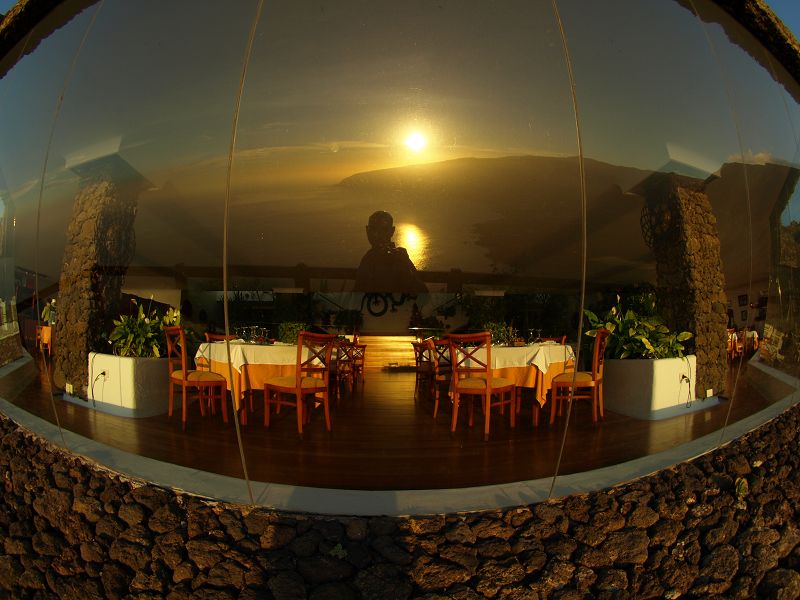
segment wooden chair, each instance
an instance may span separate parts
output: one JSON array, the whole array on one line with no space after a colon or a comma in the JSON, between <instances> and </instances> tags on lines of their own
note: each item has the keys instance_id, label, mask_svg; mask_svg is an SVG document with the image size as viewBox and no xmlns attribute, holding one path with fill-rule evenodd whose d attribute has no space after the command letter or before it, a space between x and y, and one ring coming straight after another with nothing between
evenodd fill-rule
<instances>
[{"instance_id":1,"label":"wooden chair","mask_svg":"<svg viewBox=\"0 0 800 600\"><path fill-rule=\"evenodd\" d=\"M743 345L744 333L738 333L736 329L730 328L726 330L728 335L727 340L727 350L728 360L732 361L743 353Z\"/></svg>"},{"instance_id":2,"label":"wooden chair","mask_svg":"<svg viewBox=\"0 0 800 600\"><path fill-rule=\"evenodd\" d=\"M434 420L437 418L442 384L450 385L452 374L450 359L450 342L446 339L434 340L432 337L426 340L433 363L433 376L431 382L431 392L435 399L434 410Z\"/></svg>"},{"instance_id":3,"label":"wooden chair","mask_svg":"<svg viewBox=\"0 0 800 600\"><path fill-rule=\"evenodd\" d=\"M433 375L433 362L430 349L426 341L412 341L412 346L414 351L415 361L415 380L414 399L418 397L420 389L424 386L430 386Z\"/></svg>"},{"instance_id":4,"label":"wooden chair","mask_svg":"<svg viewBox=\"0 0 800 600\"><path fill-rule=\"evenodd\" d=\"M182 428L185 429L187 414L189 389L197 389L201 415L205 416L205 402L209 404L213 415L216 411L215 403L218 399L221 406L224 422L228 423L227 406L227 385L226 380L222 375L209 371L193 370L188 368L185 332L181 326L164 327L167 344L167 354L169 373L169 418L173 414L175 386L180 386L182 395Z\"/></svg>"},{"instance_id":5,"label":"wooden chair","mask_svg":"<svg viewBox=\"0 0 800 600\"><path fill-rule=\"evenodd\" d=\"M561 414L562 410L561 403L573 399L584 399L592 401L592 414L593 422L597 422L599 413L600 419L604 418L603 390L604 356L608 337L610 332L606 329L598 329L595 337L591 372L579 371L580 372L568 371L560 374L553 378L551 391L552 397L550 419L550 425L554 424L556 413Z\"/></svg>"},{"instance_id":6,"label":"wooden chair","mask_svg":"<svg viewBox=\"0 0 800 600\"><path fill-rule=\"evenodd\" d=\"M36 340L37 346L42 354L46 351L49 357L52 353L52 338L53 326L49 325L36 325Z\"/></svg>"},{"instance_id":7,"label":"wooden chair","mask_svg":"<svg viewBox=\"0 0 800 600\"><path fill-rule=\"evenodd\" d=\"M364 380L364 374L365 356L367 345L354 341L353 346L353 363L352 374L353 386L355 386L356 381L360 378L363 384Z\"/></svg>"},{"instance_id":8,"label":"wooden chair","mask_svg":"<svg viewBox=\"0 0 800 600\"><path fill-rule=\"evenodd\" d=\"M213 342L220 341L233 340L237 339L237 336L232 334L227 335L223 333L219 333L205 332L205 338L206 342Z\"/></svg>"},{"instance_id":9,"label":"wooden chair","mask_svg":"<svg viewBox=\"0 0 800 600\"><path fill-rule=\"evenodd\" d=\"M336 394L337 406L339 401L343 387L352 392L354 381L353 373L354 361L355 345L348 340L339 339L335 341L333 351L331 363L330 376L332 386L335 390Z\"/></svg>"},{"instance_id":10,"label":"wooden chair","mask_svg":"<svg viewBox=\"0 0 800 600\"><path fill-rule=\"evenodd\" d=\"M539 425L540 409L540 405L534 396L532 407L532 418L533 426L536 427ZM555 342L565 347L567 335L563 335L561 336L543 337L539 338L539 342ZM523 396L523 388L517 388L517 396L516 409L518 415L520 413Z\"/></svg>"},{"instance_id":11,"label":"wooden chair","mask_svg":"<svg viewBox=\"0 0 800 600\"><path fill-rule=\"evenodd\" d=\"M331 431L329 396L330 369L333 349L336 339L336 335L319 334L303 331L298 335L296 369L295 375L274 377L267 380L264 387L265 414L264 425L269 428L271 407L275 405L277 414L282 406L290 406L296 408L298 433L302 439L303 425L310 420L310 413L305 407L305 402L310 396L313 407L319 404L323 405L327 431ZM292 400L282 400L281 395L292 395Z\"/></svg>"},{"instance_id":12,"label":"wooden chair","mask_svg":"<svg viewBox=\"0 0 800 600\"><path fill-rule=\"evenodd\" d=\"M461 396L481 396L484 416L484 440L488 442L490 427L491 408L497 406L503 415L506 404L509 408L510 427L515 427L515 415L516 387L514 382L505 378L493 377L491 366L491 336L488 331L474 334L452 334L448 336L452 373L451 389L452 403L451 432L455 432ZM469 424L473 425L473 403L470 403ZM499 401L493 402L492 397L498 395Z\"/></svg>"}]
</instances>

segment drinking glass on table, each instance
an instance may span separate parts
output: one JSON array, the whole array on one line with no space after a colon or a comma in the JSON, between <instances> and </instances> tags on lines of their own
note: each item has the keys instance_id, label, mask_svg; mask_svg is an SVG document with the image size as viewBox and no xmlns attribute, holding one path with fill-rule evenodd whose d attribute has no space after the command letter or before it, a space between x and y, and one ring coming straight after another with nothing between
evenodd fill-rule
<instances>
[{"instance_id":1,"label":"drinking glass on table","mask_svg":"<svg viewBox=\"0 0 800 600\"><path fill-rule=\"evenodd\" d=\"M529 344L533 344L541 342L542 328L534 328L528 329L529 339ZM533 332L536 332L536 338L533 337Z\"/></svg>"}]
</instances>

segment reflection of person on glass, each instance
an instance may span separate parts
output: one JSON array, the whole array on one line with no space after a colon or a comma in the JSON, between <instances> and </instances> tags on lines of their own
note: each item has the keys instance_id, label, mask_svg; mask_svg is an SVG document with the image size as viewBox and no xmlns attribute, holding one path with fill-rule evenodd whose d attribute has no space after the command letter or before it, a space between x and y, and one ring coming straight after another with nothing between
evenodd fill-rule
<instances>
[{"instance_id":1,"label":"reflection of person on glass","mask_svg":"<svg viewBox=\"0 0 800 600\"><path fill-rule=\"evenodd\" d=\"M395 246L392 240L395 230L392 216L386 211L377 211L370 216L366 229L368 239L372 247L366 253L362 259L357 272L355 287L355 291L366 292L393 292L422 293L427 292L427 287L419 278L417 271L405 248Z\"/></svg>"}]
</instances>

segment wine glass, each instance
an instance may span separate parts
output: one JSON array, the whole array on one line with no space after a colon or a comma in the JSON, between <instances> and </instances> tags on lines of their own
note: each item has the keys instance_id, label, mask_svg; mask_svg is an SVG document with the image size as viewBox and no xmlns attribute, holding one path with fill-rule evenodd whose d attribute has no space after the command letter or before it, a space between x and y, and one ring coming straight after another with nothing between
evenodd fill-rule
<instances>
[{"instance_id":1,"label":"wine glass","mask_svg":"<svg viewBox=\"0 0 800 600\"><path fill-rule=\"evenodd\" d=\"M534 344L541 341L542 329L540 328L532 328L528 329L529 341L530 344ZM534 339L533 333L536 332L536 336Z\"/></svg>"}]
</instances>

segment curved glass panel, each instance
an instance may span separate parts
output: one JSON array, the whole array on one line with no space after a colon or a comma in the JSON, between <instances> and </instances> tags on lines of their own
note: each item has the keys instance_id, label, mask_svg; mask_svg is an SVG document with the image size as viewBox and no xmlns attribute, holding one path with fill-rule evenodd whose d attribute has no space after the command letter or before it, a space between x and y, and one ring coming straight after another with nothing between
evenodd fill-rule
<instances>
[{"instance_id":1,"label":"curved glass panel","mask_svg":"<svg viewBox=\"0 0 800 600\"><path fill-rule=\"evenodd\" d=\"M530 446L543 430L532 431L534 389L524 389L520 425L513 433L498 413L492 417L491 437L504 441L502 450L484 450L482 420L471 430L466 423L467 403L461 407L455 437L450 434L451 407L443 390L436 422L431 394L415 385L414 340L493 328L494 344L559 335L574 341L580 279L580 207L575 125L560 40L550 2L514 2L500 6L481 3L401 3L365 12L362 2L326 3L312 9L289 2L272 2L264 11L245 89L235 157L230 226L231 315L238 332L294 345L300 328L329 332L366 343L366 376L334 402L331 436L326 435L324 420L315 411L299 446L293 412L271 419L270 432L247 431L254 479L330 485L383 488L458 486L541 477L552 473L555 453L537 455ZM248 369L259 424L264 381ZM405 454L422 449L431 459L397 472ZM289 444L297 453L284 463L269 458ZM485 468L476 471L474 452L487 456ZM496 453L505 466L500 470L489 457ZM459 452L461 444L475 445L475 451ZM365 451L372 459L353 467Z\"/></svg>"},{"instance_id":2,"label":"curved glass panel","mask_svg":"<svg viewBox=\"0 0 800 600\"><path fill-rule=\"evenodd\" d=\"M747 228L746 195L739 145L723 78L700 23L690 10L678 2L619 2L594 6L567 0L559 3L569 40L574 65L587 167L588 213L588 249L587 304L600 323L610 324L615 328L609 339L603 387L606 420L583 443L602 448L609 462L616 462L614 447L636 448L643 455L672 447L682 436L687 439L722 426L724 413L715 422L707 418L708 407L730 392L725 347L727 337L724 300L732 281L741 279L740 267L749 260L749 249L741 246L737 233ZM592 421L591 407L580 406L571 418L578 423ZM638 360L680 355L676 346L681 344L689 357L666 361ZM587 339L584 368L591 369L592 339ZM566 466L582 460L582 455L566 455ZM670 328L672 337L658 331L660 321ZM693 337L680 341L677 334L687 330ZM627 437L639 428L648 434ZM678 426L674 417L688 415Z\"/></svg>"},{"instance_id":3,"label":"curved glass panel","mask_svg":"<svg viewBox=\"0 0 800 600\"><path fill-rule=\"evenodd\" d=\"M262 3L202 3L187 13L184 7L109 0L96 4L64 2L0 66L0 362L6 362L19 331L37 361L3 395L34 413L116 448L206 471L242 477L245 457L253 480L327 487L369 489L463 487L544 478L627 461L697 438L780 400L797 387L797 268L800 87L746 32L709 1L516 2L408 2L375 8L362 2L265 3L250 53L251 32ZM446 334L492 332L492 374L517 386L502 412L461 396L457 413L448 385ZM264 388L281 375L296 383L298 334L304 330L336 336L329 372L329 432L321 398L276 410ZM582 333L617 319L604 374L605 419L594 425L590 402L559 411L551 393L579 350L579 370L593 370L593 338ZM204 395L184 405L177 385L168 418L169 378L190 369L215 392L225 383L231 404ZM679 354L674 371L644 383L631 374L635 356ZM175 322L180 312L186 363L166 367L162 324ZM655 332L646 346L624 321L633 310L643 328L663 320L673 333ZM153 381L139 382L118 354L148 355ZM241 411L243 447L238 446L231 407ZM206 342L206 333L235 335L230 344ZM667 403L648 397L638 406L644 388L667 396ZM429 348L443 349L438 372ZM591 319L580 313L583 291Z\"/></svg>"},{"instance_id":4,"label":"curved glass panel","mask_svg":"<svg viewBox=\"0 0 800 600\"><path fill-rule=\"evenodd\" d=\"M240 78L239 67L254 4L231 6L206 2L188 16L183 8L105 1L75 63L53 135L41 206L39 248L18 247L20 258L39 251L41 272L49 277L57 308L53 326L53 382L63 400L58 405L64 427L132 452L192 466L198 456L209 460L198 467L213 471L228 457L241 469L233 429L199 417L196 402L183 409L178 388L173 417L167 419L168 370L163 357L167 350L160 322L179 311L186 334L187 367L192 367L202 333L214 322L221 324L222 245L226 166L235 94ZM64 54L64 36L73 29L65 26L41 41L39 50L15 67L24 71L32 58L30 81L9 82L22 102L40 96L41 73L52 73ZM174 431L214 429L223 441L220 453L196 453L190 436L173 443ZM52 105L45 114L33 113L24 123L27 139L47 141ZM44 142L36 158L17 152L25 168L9 167L24 182L32 165L42 165ZM42 92L51 104L62 92L57 88ZM23 241L33 246L37 239L32 231ZM213 18L224 10L224 24ZM53 55L42 52L52 44Z\"/></svg>"},{"instance_id":5,"label":"curved glass panel","mask_svg":"<svg viewBox=\"0 0 800 600\"><path fill-rule=\"evenodd\" d=\"M0 194L3 202L2 231L2 305L4 316L3 363L19 356L21 348L12 348L13 338L6 336L18 328L21 340L28 352L36 356L41 373L36 402L29 403L22 392L18 399L46 418L55 419L48 374L52 369L52 352L54 347L55 303L58 287L59 259L53 255L53 242L63 238L64 230L41 225L47 218L60 219L59 208L48 205L43 198L42 189L52 182L42 176L60 99L68 82L71 65L94 15L94 8L75 7L70 2L44 19L0 63L3 75L0 85L0 138L7 142L0 146ZM11 323L18 314L18 327ZM56 28L59 33L50 36Z\"/></svg>"},{"instance_id":6,"label":"curved glass panel","mask_svg":"<svg viewBox=\"0 0 800 600\"><path fill-rule=\"evenodd\" d=\"M740 352L742 393L738 393L733 409L737 415L749 398L757 394L770 403L786 396L785 386L766 386L764 365L775 367L793 375L797 375L798 357L792 340L796 337L798 298L795 288L793 258L796 246L793 235L798 223L792 212L798 179L798 153L797 104L800 97L800 86L781 69L776 67L776 61L741 25L708 1L696 3L699 16L703 19L729 85L742 143L748 195L749 233L738 215L738 236L734 235L739 251L731 248L729 254L732 260L741 255L741 248L752 247L748 278L730 281L729 299L734 299L732 324L736 329L737 345L736 352Z\"/></svg>"}]
</instances>

